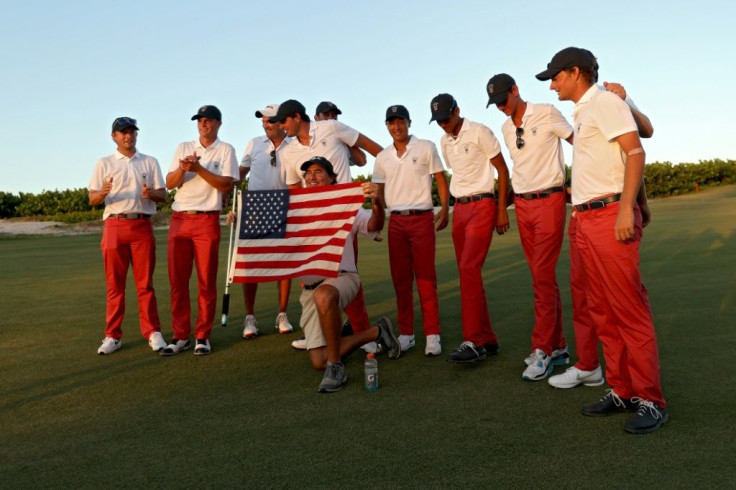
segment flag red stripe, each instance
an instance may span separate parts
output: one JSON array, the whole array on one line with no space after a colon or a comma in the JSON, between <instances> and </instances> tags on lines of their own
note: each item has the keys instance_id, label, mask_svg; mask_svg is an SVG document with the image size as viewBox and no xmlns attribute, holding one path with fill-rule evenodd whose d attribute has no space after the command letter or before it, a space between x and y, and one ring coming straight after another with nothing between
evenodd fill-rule
<instances>
[{"instance_id":1,"label":"flag red stripe","mask_svg":"<svg viewBox=\"0 0 736 490\"><path fill-rule=\"evenodd\" d=\"M333 212L313 215L297 216L288 216L287 220L287 224L304 224L322 221L328 221L345 220L350 218L355 215L355 211L348 211L344 212Z\"/></svg>"},{"instance_id":2,"label":"flag red stripe","mask_svg":"<svg viewBox=\"0 0 736 490\"><path fill-rule=\"evenodd\" d=\"M287 261L283 260L275 261L236 261L235 268L239 270L258 269L285 269L296 268L314 261L321 260L330 261L339 263L342 255L326 253L321 253L319 254L315 254L304 260L298 260Z\"/></svg>"},{"instance_id":3,"label":"flag red stripe","mask_svg":"<svg viewBox=\"0 0 736 490\"><path fill-rule=\"evenodd\" d=\"M288 245L257 247L259 246L238 246L236 253L240 255L247 254L278 253L282 253L286 254L291 253L304 253L316 251L327 246L334 246L343 247L346 240L346 238L333 238L321 244L307 245ZM253 241L249 241L249 243L256 242L254 239Z\"/></svg>"}]
</instances>

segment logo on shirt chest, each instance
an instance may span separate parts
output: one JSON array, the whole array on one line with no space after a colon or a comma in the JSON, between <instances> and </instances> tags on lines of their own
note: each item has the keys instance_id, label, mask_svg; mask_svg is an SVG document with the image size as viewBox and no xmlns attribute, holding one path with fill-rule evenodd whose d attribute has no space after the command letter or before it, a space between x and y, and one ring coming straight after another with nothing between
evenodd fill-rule
<instances>
[{"instance_id":1,"label":"logo on shirt chest","mask_svg":"<svg viewBox=\"0 0 736 490\"><path fill-rule=\"evenodd\" d=\"M578 122L576 126L575 133L578 134L579 134L580 131L582 126L582 123Z\"/></svg>"},{"instance_id":2,"label":"logo on shirt chest","mask_svg":"<svg viewBox=\"0 0 736 490\"><path fill-rule=\"evenodd\" d=\"M464 153L468 154L469 152L469 148L470 150L469 146L466 145L464 148Z\"/></svg>"},{"instance_id":3,"label":"logo on shirt chest","mask_svg":"<svg viewBox=\"0 0 736 490\"><path fill-rule=\"evenodd\" d=\"M415 164L417 163L418 159L418 157L412 157L412 163Z\"/></svg>"},{"instance_id":4,"label":"logo on shirt chest","mask_svg":"<svg viewBox=\"0 0 736 490\"><path fill-rule=\"evenodd\" d=\"M537 134L537 127L533 127L532 129L531 127L530 133L531 131L532 136L536 136Z\"/></svg>"},{"instance_id":5,"label":"logo on shirt chest","mask_svg":"<svg viewBox=\"0 0 736 490\"><path fill-rule=\"evenodd\" d=\"M322 139L321 142L320 142L323 147L326 147L327 144L326 139Z\"/></svg>"}]
</instances>

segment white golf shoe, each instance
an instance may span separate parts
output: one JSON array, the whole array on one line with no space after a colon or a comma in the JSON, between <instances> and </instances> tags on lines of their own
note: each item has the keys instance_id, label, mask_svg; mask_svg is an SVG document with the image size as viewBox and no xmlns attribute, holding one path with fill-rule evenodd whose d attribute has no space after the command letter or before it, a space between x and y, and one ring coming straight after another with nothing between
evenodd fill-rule
<instances>
[{"instance_id":1,"label":"white golf shoe","mask_svg":"<svg viewBox=\"0 0 736 490\"><path fill-rule=\"evenodd\" d=\"M401 348L401 352L405 352L411 348L415 346L415 335L399 335L398 340Z\"/></svg>"},{"instance_id":2,"label":"white golf shoe","mask_svg":"<svg viewBox=\"0 0 736 490\"><path fill-rule=\"evenodd\" d=\"M102 342L101 346L98 348L97 353L100 355L108 355L119 349L122 345L122 341L109 337L105 337Z\"/></svg>"},{"instance_id":3,"label":"white golf shoe","mask_svg":"<svg viewBox=\"0 0 736 490\"><path fill-rule=\"evenodd\" d=\"M294 349L299 350L307 350L307 342L306 338L303 337L296 340L292 341L291 345Z\"/></svg>"},{"instance_id":4,"label":"white golf shoe","mask_svg":"<svg viewBox=\"0 0 736 490\"><path fill-rule=\"evenodd\" d=\"M151 348L154 352L159 352L168 346L164 339L160 331L155 331L150 335L148 339L148 343Z\"/></svg>"},{"instance_id":5,"label":"white golf shoe","mask_svg":"<svg viewBox=\"0 0 736 490\"><path fill-rule=\"evenodd\" d=\"M530 381L536 381L544 379L551 374L553 367L550 356L546 355L546 353L540 349L537 349L528 357L532 357L532 363L527 366L522 375L522 379Z\"/></svg>"},{"instance_id":6,"label":"white golf shoe","mask_svg":"<svg viewBox=\"0 0 736 490\"><path fill-rule=\"evenodd\" d=\"M592 387L601 385L605 382L600 365L592 371L584 371L572 366L563 373L558 375L552 376L548 379L548 383L552 386L556 388L566 389L575 387L581 384Z\"/></svg>"},{"instance_id":7,"label":"white golf shoe","mask_svg":"<svg viewBox=\"0 0 736 490\"><path fill-rule=\"evenodd\" d=\"M287 334L293 332L293 326L291 325L285 312L281 312L277 315L276 322L276 327L280 334Z\"/></svg>"},{"instance_id":8,"label":"white golf shoe","mask_svg":"<svg viewBox=\"0 0 736 490\"><path fill-rule=\"evenodd\" d=\"M257 337L258 335L257 321L255 315L246 315L244 322L243 339L249 340Z\"/></svg>"},{"instance_id":9,"label":"white golf shoe","mask_svg":"<svg viewBox=\"0 0 736 490\"><path fill-rule=\"evenodd\" d=\"M442 348L441 350L440 335L439 334L435 334L426 336L425 356L438 356L441 354Z\"/></svg>"}]
</instances>

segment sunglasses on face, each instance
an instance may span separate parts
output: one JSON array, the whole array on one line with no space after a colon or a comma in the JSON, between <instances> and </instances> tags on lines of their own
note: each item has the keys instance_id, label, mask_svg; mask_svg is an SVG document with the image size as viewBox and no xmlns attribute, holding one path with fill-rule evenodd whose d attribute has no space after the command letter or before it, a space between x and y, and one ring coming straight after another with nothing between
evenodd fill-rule
<instances>
[{"instance_id":1,"label":"sunglasses on face","mask_svg":"<svg viewBox=\"0 0 736 490\"><path fill-rule=\"evenodd\" d=\"M524 147L525 143L524 139L522 138L524 134L524 130L521 126L516 129L516 138L517 136L516 143L517 149L521 149Z\"/></svg>"}]
</instances>

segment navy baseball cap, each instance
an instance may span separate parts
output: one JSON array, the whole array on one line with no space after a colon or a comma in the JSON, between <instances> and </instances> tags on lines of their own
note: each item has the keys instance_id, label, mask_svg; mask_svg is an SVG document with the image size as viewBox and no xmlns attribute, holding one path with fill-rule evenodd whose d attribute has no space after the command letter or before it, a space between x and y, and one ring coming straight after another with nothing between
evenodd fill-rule
<instances>
[{"instance_id":1,"label":"navy baseball cap","mask_svg":"<svg viewBox=\"0 0 736 490\"><path fill-rule=\"evenodd\" d=\"M503 73L492 76L486 87L489 98L486 108L493 104L499 104L505 102L512 87L516 84L514 79L510 75Z\"/></svg>"},{"instance_id":2,"label":"navy baseball cap","mask_svg":"<svg viewBox=\"0 0 736 490\"><path fill-rule=\"evenodd\" d=\"M137 122L135 119L128 117L119 117L114 120L112 127L113 132L117 131L121 131L128 127L132 127L136 130L140 130L137 126Z\"/></svg>"},{"instance_id":3,"label":"navy baseball cap","mask_svg":"<svg viewBox=\"0 0 736 490\"><path fill-rule=\"evenodd\" d=\"M284 121L286 117L297 113L301 114L306 115L306 110L304 106L298 100L289 99L280 104L277 111L275 115L270 117L270 123L279 123Z\"/></svg>"},{"instance_id":4,"label":"navy baseball cap","mask_svg":"<svg viewBox=\"0 0 736 490\"><path fill-rule=\"evenodd\" d=\"M321 156L316 156L305 162L300 166L301 171L304 172L312 165L319 165L332 177L336 176L334 169L330 161L325 158Z\"/></svg>"},{"instance_id":5,"label":"navy baseball cap","mask_svg":"<svg viewBox=\"0 0 736 490\"><path fill-rule=\"evenodd\" d=\"M334 112L339 115L343 112L333 103L328 101L324 101L319 103L316 109L315 114Z\"/></svg>"},{"instance_id":6,"label":"navy baseball cap","mask_svg":"<svg viewBox=\"0 0 736 490\"><path fill-rule=\"evenodd\" d=\"M198 113L191 117L191 120L198 120L204 118L221 121L222 117L221 113L219 109L213 105L206 105L199 108Z\"/></svg>"},{"instance_id":7,"label":"navy baseball cap","mask_svg":"<svg viewBox=\"0 0 736 490\"><path fill-rule=\"evenodd\" d=\"M454 109L457 107L457 103L452 95L446 93L442 93L433 98L430 105L432 116L429 122L436 121L440 121L449 118Z\"/></svg>"},{"instance_id":8,"label":"navy baseball cap","mask_svg":"<svg viewBox=\"0 0 736 490\"><path fill-rule=\"evenodd\" d=\"M590 51L581 48L573 47L568 47L555 54L545 70L536 75L536 78L541 81L549 80L553 78L561 71L572 68L576 66L580 68L587 68L596 71L597 65L595 59Z\"/></svg>"},{"instance_id":9,"label":"navy baseball cap","mask_svg":"<svg viewBox=\"0 0 736 490\"><path fill-rule=\"evenodd\" d=\"M402 105L392 105L386 110L386 114L385 121L387 122L392 119L397 118L402 118L410 122L410 117L408 109Z\"/></svg>"}]
</instances>

